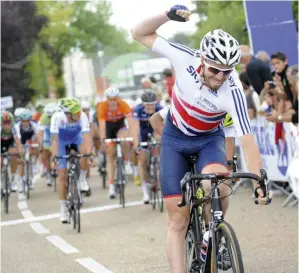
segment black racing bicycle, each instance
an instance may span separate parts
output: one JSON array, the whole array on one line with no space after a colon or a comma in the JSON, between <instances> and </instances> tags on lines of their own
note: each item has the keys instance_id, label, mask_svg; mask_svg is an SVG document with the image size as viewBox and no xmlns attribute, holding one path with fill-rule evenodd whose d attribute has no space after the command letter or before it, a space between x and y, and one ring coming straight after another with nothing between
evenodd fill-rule
<instances>
[{"instance_id":1,"label":"black racing bicycle","mask_svg":"<svg viewBox=\"0 0 299 273\"><path fill-rule=\"evenodd\" d=\"M1 154L2 165L1 180L2 185L1 188L1 193L2 199L4 203L4 209L6 214L8 214L9 210L9 200L10 192L9 179L10 181L9 174L9 158L12 156L21 156L17 153L8 153L8 151L3 150L3 151Z\"/></svg>"},{"instance_id":2,"label":"black racing bicycle","mask_svg":"<svg viewBox=\"0 0 299 273\"><path fill-rule=\"evenodd\" d=\"M159 148L161 144L160 141L155 140L155 139L150 133L148 136L148 141L146 142L141 142L140 145L142 147L148 147L148 156L147 161L148 163L147 168L148 178L150 190L150 201L152 205L153 210L155 210L157 205L158 205L160 212L163 212L164 206L163 198L161 189L160 178L160 165Z\"/></svg>"},{"instance_id":3,"label":"black racing bicycle","mask_svg":"<svg viewBox=\"0 0 299 273\"><path fill-rule=\"evenodd\" d=\"M30 195L30 188L32 187L33 181L33 173L31 155L30 148L38 148L39 146L39 144L35 143L30 144L28 142L23 145L24 151L24 161L25 159L24 166L25 180L23 180L23 187L24 195L26 191L26 196L29 201Z\"/></svg>"},{"instance_id":4,"label":"black racing bicycle","mask_svg":"<svg viewBox=\"0 0 299 273\"><path fill-rule=\"evenodd\" d=\"M67 169L68 173L67 184L67 204L69 215L69 223L72 223L74 229L78 229L77 230L79 234L81 230L80 210L83 205L83 200L81 192L79 180L80 172L80 159L84 157L90 157L92 154L79 154L76 147L72 145L66 147L67 151L67 155L63 156L56 156L57 159L67 159Z\"/></svg>"},{"instance_id":5,"label":"black racing bicycle","mask_svg":"<svg viewBox=\"0 0 299 273\"><path fill-rule=\"evenodd\" d=\"M117 179L117 183L116 188L119 194L120 206L121 204L124 209L125 205L125 185L127 182L127 178L125 174L124 167L124 162L121 145L122 142L132 142L134 138L130 137L125 138L105 139L105 143L112 143L110 142L116 143L116 165Z\"/></svg>"},{"instance_id":6,"label":"black racing bicycle","mask_svg":"<svg viewBox=\"0 0 299 273\"><path fill-rule=\"evenodd\" d=\"M217 273L230 270L234 273L244 273L244 267L239 243L236 235L231 225L223 219L223 213L221 205L220 191L218 187L221 183L228 185L225 181L236 178L246 178L253 179L259 182L259 186L267 197L268 193L266 185L267 175L265 170L261 170L261 177L251 173L222 173L196 174L195 169L196 156L192 156L189 160L191 168L191 172L186 174L181 182L182 195L182 199L178 204L179 208L188 205L190 208L190 220L186 235L187 273ZM206 226L203 215L204 209L204 204L211 201L211 210L210 221ZM211 191L208 195L204 195L204 191L201 180L207 180L211 181ZM206 245L203 244L204 233L208 230L208 236ZM258 198L257 188L254 195ZM268 204L272 201L268 196ZM257 200L254 201L257 205Z\"/></svg>"}]
</instances>

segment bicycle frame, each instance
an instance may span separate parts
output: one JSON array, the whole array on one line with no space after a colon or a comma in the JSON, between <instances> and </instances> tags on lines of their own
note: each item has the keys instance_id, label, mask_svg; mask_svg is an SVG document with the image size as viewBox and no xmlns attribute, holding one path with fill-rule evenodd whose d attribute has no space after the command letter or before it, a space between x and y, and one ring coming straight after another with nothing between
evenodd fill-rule
<instances>
[{"instance_id":1,"label":"bicycle frame","mask_svg":"<svg viewBox=\"0 0 299 273\"><path fill-rule=\"evenodd\" d=\"M265 171L261 169L261 177L251 173L221 173L199 174L195 174L195 168L194 164L195 159L190 158L193 165L191 169L191 173L187 173L183 179L181 184L182 192L182 201L178 203L178 207L184 207L187 203L190 204L190 218L189 227L193 219L195 224L195 246L197 249L197 260L199 256L198 246L201 246L202 238L202 234L200 231L202 222L200 220L198 210L198 206L203 206L206 201L211 201L211 218L209 224L209 239L207 252L203 272L210 272L210 264L211 246L213 250L213 257L217 257L216 236L217 226L224 221L221 203L220 191L218 185L224 180L239 178L246 178L253 179L259 182L261 188L265 194L265 196L268 196L265 180L267 180L267 175ZM202 187L201 180L207 180L211 181L211 190L210 195L207 195L199 199L196 195L197 188ZM188 235L189 228L188 227L187 233Z\"/></svg>"}]
</instances>

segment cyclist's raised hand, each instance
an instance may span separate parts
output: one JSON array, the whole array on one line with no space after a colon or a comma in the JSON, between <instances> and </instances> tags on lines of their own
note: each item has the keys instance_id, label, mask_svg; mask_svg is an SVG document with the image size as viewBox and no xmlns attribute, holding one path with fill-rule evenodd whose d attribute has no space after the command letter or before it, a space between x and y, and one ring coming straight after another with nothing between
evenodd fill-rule
<instances>
[{"instance_id":1,"label":"cyclist's raised hand","mask_svg":"<svg viewBox=\"0 0 299 273\"><path fill-rule=\"evenodd\" d=\"M169 11L167 11L167 15L170 20L181 22L185 22L189 20L190 18L191 13L186 6L180 5L176 5L172 7L171 7Z\"/></svg>"}]
</instances>

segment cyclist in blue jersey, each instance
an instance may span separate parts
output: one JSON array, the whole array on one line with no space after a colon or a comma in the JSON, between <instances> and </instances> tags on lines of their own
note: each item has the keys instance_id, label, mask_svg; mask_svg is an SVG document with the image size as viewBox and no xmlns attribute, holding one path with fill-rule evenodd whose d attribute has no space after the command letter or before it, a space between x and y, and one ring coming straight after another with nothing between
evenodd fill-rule
<instances>
[{"instance_id":1,"label":"cyclist in blue jersey","mask_svg":"<svg viewBox=\"0 0 299 273\"><path fill-rule=\"evenodd\" d=\"M62 156L66 155L66 147L70 145L75 145L78 149L79 153L84 154L89 154L91 151L91 146L90 124L87 115L82 110L80 101L74 98L63 98L58 101L58 105L62 110L54 114L51 119L51 128L50 126L52 149L52 166L53 170L57 166L56 159L57 156ZM67 186L67 164L66 159L58 159L58 190L60 201L60 221L63 223L67 223L68 217L68 213L66 204ZM86 177L88 162L88 158L81 158L81 170L79 179L80 183L81 191L89 191L89 186L87 182Z\"/></svg>"},{"instance_id":2,"label":"cyclist in blue jersey","mask_svg":"<svg viewBox=\"0 0 299 273\"><path fill-rule=\"evenodd\" d=\"M153 129L149 121L150 117L155 113L161 110L162 108L157 102L157 97L155 93L151 90L145 90L141 97L142 103L135 106L133 116L133 122L132 133L134 137L135 141L135 146L136 148L139 142L148 142L148 134L153 134ZM150 197L149 196L147 178L148 180L147 165L147 151L146 147L142 147L139 152L138 160L139 164L139 172L142 183L143 197L143 201L145 204L149 204Z\"/></svg>"},{"instance_id":3,"label":"cyclist in blue jersey","mask_svg":"<svg viewBox=\"0 0 299 273\"><path fill-rule=\"evenodd\" d=\"M48 186L52 186L52 180L50 171L51 167L50 165L51 151L51 135L50 131L51 119L52 116L55 112L57 108L57 104L53 102L47 104L44 108L42 116L40 118L39 123L41 139L43 140L42 159L42 164L44 164L43 168L45 168L46 179L46 183Z\"/></svg>"},{"instance_id":4,"label":"cyclist in blue jersey","mask_svg":"<svg viewBox=\"0 0 299 273\"><path fill-rule=\"evenodd\" d=\"M171 108L167 116L162 136L161 163L161 184L168 215L167 253L171 273L178 273L186 272L185 240L186 231L189 223L189 207L178 208L177 204L181 199L181 193L180 182L186 173L190 171L188 158L193 155L197 156L196 168L199 173L227 172L225 148L225 138L221 123L228 112L234 121L234 125L242 147L244 155L249 171L258 175L262 166L259 150L252 133L246 107L246 101L242 86L235 68L240 59L240 51L239 44L235 38L221 29L217 29L209 32L202 38L200 50L194 50L186 46L170 42L156 34L158 28L171 20L184 22L188 20L191 13L185 6L175 5L168 11L143 20L130 31L135 40L170 60L176 75L176 81L173 87ZM227 212L229 201L229 188L221 183L219 187L223 212ZM258 203L264 205L269 204L269 200L257 182L252 183L258 194ZM210 181L203 181L204 192L209 193L211 188ZM205 219L207 223L209 219L210 204L205 204Z\"/></svg>"}]
</instances>

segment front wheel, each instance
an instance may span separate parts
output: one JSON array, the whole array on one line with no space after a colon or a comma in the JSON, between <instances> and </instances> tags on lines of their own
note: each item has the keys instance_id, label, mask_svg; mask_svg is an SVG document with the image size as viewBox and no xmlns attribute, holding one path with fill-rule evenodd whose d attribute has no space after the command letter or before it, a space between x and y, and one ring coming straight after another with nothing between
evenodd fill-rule
<instances>
[{"instance_id":1,"label":"front wheel","mask_svg":"<svg viewBox=\"0 0 299 273\"><path fill-rule=\"evenodd\" d=\"M4 203L5 213L8 214L9 208L9 179L7 167L5 167L4 176L4 185L5 189L4 198Z\"/></svg>"},{"instance_id":2,"label":"front wheel","mask_svg":"<svg viewBox=\"0 0 299 273\"><path fill-rule=\"evenodd\" d=\"M217 230L215 236L216 241L215 242L215 249L212 249L211 254L211 273L229 272L236 273L244 273L244 268L241 251L237 237L231 225L224 221L217 225Z\"/></svg>"},{"instance_id":3,"label":"front wheel","mask_svg":"<svg viewBox=\"0 0 299 273\"><path fill-rule=\"evenodd\" d=\"M25 180L26 179L24 187L23 186L24 192L26 189L27 196L27 200L29 200L30 196L30 177L31 171L30 173L31 167L31 163L28 161L26 161L26 174L25 178L26 176Z\"/></svg>"}]
</instances>

